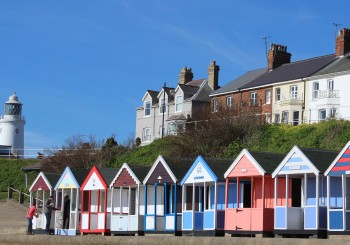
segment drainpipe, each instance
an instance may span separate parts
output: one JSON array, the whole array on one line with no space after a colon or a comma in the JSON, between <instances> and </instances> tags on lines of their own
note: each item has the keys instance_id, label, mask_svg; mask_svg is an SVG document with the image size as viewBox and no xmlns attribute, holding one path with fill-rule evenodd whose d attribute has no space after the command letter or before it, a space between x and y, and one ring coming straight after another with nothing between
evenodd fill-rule
<instances>
[{"instance_id":1,"label":"drainpipe","mask_svg":"<svg viewBox=\"0 0 350 245\"><path fill-rule=\"evenodd\" d=\"M301 119L302 123L304 122L304 118L305 104L305 99L306 95L305 97L306 91L306 81L303 77L301 80L303 81L304 85L303 99L302 106Z\"/></svg>"}]
</instances>

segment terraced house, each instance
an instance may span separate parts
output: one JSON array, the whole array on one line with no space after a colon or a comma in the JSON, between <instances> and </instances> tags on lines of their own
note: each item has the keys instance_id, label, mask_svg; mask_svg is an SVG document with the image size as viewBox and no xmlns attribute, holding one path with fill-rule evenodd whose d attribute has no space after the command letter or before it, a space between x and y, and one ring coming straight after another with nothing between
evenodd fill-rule
<instances>
[{"instance_id":1,"label":"terraced house","mask_svg":"<svg viewBox=\"0 0 350 245\"><path fill-rule=\"evenodd\" d=\"M165 86L159 91L147 90L142 99L142 106L136 109L136 138L141 138L141 145L146 145L150 143L155 139L167 135L175 135L185 131L188 123L203 119L210 106L210 99L209 94L218 88L218 78L220 68L215 61L211 61L208 70L208 78L193 80L194 75L191 68L183 67L180 72L178 85L174 88Z\"/></svg>"},{"instance_id":2,"label":"terraced house","mask_svg":"<svg viewBox=\"0 0 350 245\"><path fill-rule=\"evenodd\" d=\"M250 116L256 116L261 122L270 123L285 123L296 125L305 122L316 122L331 117L335 117L350 118L350 101L345 94L346 92L346 83L349 82L350 30L345 28L339 32L336 41L336 53L294 62L291 62L291 53L287 52L287 47L282 45L272 44L268 53L268 68L250 71L210 94L212 101L213 112L217 112L220 110L231 110L230 115L239 117ZM339 98L340 94L344 95L340 101ZM339 91L334 88L339 88Z\"/></svg>"}]
</instances>

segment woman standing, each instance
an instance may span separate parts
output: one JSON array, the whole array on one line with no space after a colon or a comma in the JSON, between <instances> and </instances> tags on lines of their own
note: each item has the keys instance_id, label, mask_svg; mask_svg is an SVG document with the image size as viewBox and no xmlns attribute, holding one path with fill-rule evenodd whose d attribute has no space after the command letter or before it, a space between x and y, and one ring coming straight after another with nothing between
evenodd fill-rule
<instances>
[{"instance_id":1,"label":"woman standing","mask_svg":"<svg viewBox=\"0 0 350 245\"><path fill-rule=\"evenodd\" d=\"M32 222L33 216L38 217L36 206L36 202L34 200L32 206L28 209L27 216L28 226L27 231L27 235L33 235L32 224L33 224Z\"/></svg>"}]
</instances>

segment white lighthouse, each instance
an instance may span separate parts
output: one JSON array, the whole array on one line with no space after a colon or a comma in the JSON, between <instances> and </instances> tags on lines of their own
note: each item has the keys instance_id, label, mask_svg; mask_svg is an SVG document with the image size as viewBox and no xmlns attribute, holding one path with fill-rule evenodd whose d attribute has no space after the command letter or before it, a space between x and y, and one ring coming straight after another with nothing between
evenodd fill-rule
<instances>
[{"instance_id":1,"label":"white lighthouse","mask_svg":"<svg viewBox=\"0 0 350 245\"><path fill-rule=\"evenodd\" d=\"M9 148L11 152L14 156L18 156L19 158L23 158L24 154L24 126L26 122L22 116L22 103L20 103L15 92L14 94L10 96L8 101L4 104L4 115L1 115L0 120L0 145L2 149Z\"/></svg>"}]
</instances>

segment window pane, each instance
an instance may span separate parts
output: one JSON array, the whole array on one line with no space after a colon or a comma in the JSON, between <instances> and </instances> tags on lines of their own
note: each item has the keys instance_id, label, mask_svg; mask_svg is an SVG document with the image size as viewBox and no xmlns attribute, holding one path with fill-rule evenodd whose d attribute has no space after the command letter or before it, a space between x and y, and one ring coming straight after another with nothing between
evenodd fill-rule
<instances>
[{"instance_id":1,"label":"window pane","mask_svg":"<svg viewBox=\"0 0 350 245\"><path fill-rule=\"evenodd\" d=\"M181 96L177 96L176 103L176 111L182 111L183 99L183 97Z\"/></svg>"}]
</instances>

